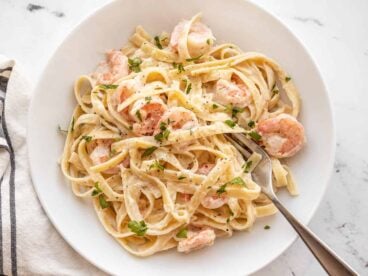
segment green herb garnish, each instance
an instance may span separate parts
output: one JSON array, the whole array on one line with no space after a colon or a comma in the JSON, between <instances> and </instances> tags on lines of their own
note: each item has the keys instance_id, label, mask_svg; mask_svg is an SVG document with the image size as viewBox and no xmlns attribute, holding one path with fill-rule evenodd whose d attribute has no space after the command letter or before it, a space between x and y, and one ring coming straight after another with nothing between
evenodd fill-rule
<instances>
[{"instance_id":1,"label":"green herb garnish","mask_svg":"<svg viewBox=\"0 0 368 276\"><path fill-rule=\"evenodd\" d=\"M233 128L237 125L236 124L234 121L230 120L227 120L223 122L225 123L225 124L232 128Z\"/></svg>"},{"instance_id":2,"label":"green herb garnish","mask_svg":"<svg viewBox=\"0 0 368 276\"><path fill-rule=\"evenodd\" d=\"M155 44L159 49L163 49L162 44L161 46L161 42L159 36L155 36L154 38Z\"/></svg>"},{"instance_id":3,"label":"green herb garnish","mask_svg":"<svg viewBox=\"0 0 368 276\"><path fill-rule=\"evenodd\" d=\"M102 209L108 208L110 205L106 200L104 196L101 194L99 196L99 203Z\"/></svg>"},{"instance_id":4,"label":"green herb garnish","mask_svg":"<svg viewBox=\"0 0 368 276\"><path fill-rule=\"evenodd\" d=\"M279 90L273 90L272 93L272 97L278 94L279 92Z\"/></svg>"},{"instance_id":5,"label":"green herb garnish","mask_svg":"<svg viewBox=\"0 0 368 276\"><path fill-rule=\"evenodd\" d=\"M147 96L146 95L145 100L148 104L151 102L152 98L151 96Z\"/></svg>"},{"instance_id":6,"label":"green herb garnish","mask_svg":"<svg viewBox=\"0 0 368 276\"><path fill-rule=\"evenodd\" d=\"M74 127L75 121L74 117L72 117L71 128L71 132L75 131L74 130Z\"/></svg>"},{"instance_id":7,"label":"green herb garnish","mask_svg":"<svg viewBox=\"0 0 368 276\"><path fill-rule=\"evenodd\" d=\"M262 137L257 131L252 131L247 134L254 140L258 142L259 141L263 138Z\"/></svg>"},{"instance_id":8,"label":"green herb garnish","mask_svg":"<svg viewBox=\"0 0 368 276\"><path fill-rule=\"evenodd\" d=\"M203 55L204 54L202 54L198 56L193 58L186 59L187 62L190 62L199 60Z\"/></svg>"},{"instance_id":9,"label":"green herb garnish","mask_svg":"<svg viewBox=\"0 0 368 276\"><path fill-rule=\"evenodd\" d=\"M211 45L211 39L207 39L206 42L208 45Z\"/></svg>"},{"instance_id":10,"label":"green herb garnish","mask_svg":"<svg viewBox=\"0 0 368 276\"><path fill-rule=\"evenodd\" d=\"M252 128L255 126L255 122L252 120L251 119L248 123L248 125L251 129Z\"/></svg>"},{"instance_id":11,"label":"green herb garnish","mask_svg":"<svg viewBox=\"0 0 368 276\"><path fill-rule=\"evenodd\" d=\"M161 142L166 139L167 140L170 134L170 131L169 130L165 128L166 129L161 132L155 135L154 138L155 140ZM160 128L162 131L161 125Z\"/></svg>"},{"instance_id":12,"label":"green herb garnish","mask_svg":"<svg viewBox=\"0 0 368 276\"><path fill-rule=\"evenodd\" d=\"M181 229L177 234L176 237L179 238L187 238L187 234L188 230L185 228Z\"/></svg>"},{"instance_id":13,"label":"green herb garnish","mask_svg":"<svg viewBox=\"0 0 368 276\"><path fill-rule=\"evenodd\" d=\"M64 129L63 130L59 124L58 126L58 130L60 133L67 134L68 132L68 131Z\"/></svg>"},{"instance_id":14,"label":"green herb garnish","mask_svg":"<svg viewBox=\"0 0 368 276\"><path fill-rule=\"evenodd\" d=\"M137 110L135 114L139 120L141 122L142 122L142 118L141 115L140 110Z\"/></svg>"},{"instance_id":15,"label":"green herb garnish","mask_svg":"<svg viewBox=\"0 0 368 276\"><path fill-rule=\"evenodd\" d=\"M230 222L230 218L227 218L226 222L229 223Z\"/></svg>"},{"instance_id":16,"label":"green herb garnish","mask_svg":"<svg viewBox=\"0 0 368 276\"><path fill-rule=\"evenodd\" d=\"M111 89L115 89L119 86L118 85L110 84L102 84L98 86L100 87L99 88L106 90Z\"/></svg>"},{"instance_id":17,"label":"green herb garnish","mask_svg":"<svg viewBox=\"0 0 368 276\"><path fill-rule=\"evenodd\" d=\"M189 83L186 88L185 93L188 94L189 94L192 88L192 83Z\"/></svg>"},{"instance_id":18,"label":"green herb garnish","mask_svg":"<svg viewBox=\"0 0 368 276\"><path fill-rule=\"evenodd\" d=\"M232 111L232 117L236 117L238 113L240 113L244 112L245 109L243 108L236 107L232 107L231 113Z\"/></svg>"},{"instance_id":19,"label":"green herb garnish","mask_svg":"<svg viewBox=\"0 0 368 276\"><path fill-rule=\"evenodd\" d=\"M289 77L285 77L285 81L288 82L291 80L291 77L287 76Z\"/></svg>"},{"instance_id":20,"label":"green herb garnish","mask_svg":"<svg viewBox=\"0 0 368 276\"><path fill-rule=\"evenodd\" d=\"M265 230L269 230L271 227L269 225L265 225L264 228Z\"/></svg>"},{"instance_id":21,"label":"green herb garnish","mask_svg":"<svg viewBox=\"0 0 368 276\"><path fill-rule=\"evenodd\" d=\"M140 236L144 236L148 228L144 221L143 220L139 222L137 221L130 221L128 224L128 228L137 235Z\"/></svg>"},{"instance_id":22,"label":"green herb garnish","mask_svg":"<svg viewBox=\"0 0 368 276\"><path fill-rule=\"evenodd\" d=\"M150 165L149 169L156 169L160 171L164 171L165 167L164 166L160 164L158 160L155 160L153 164Z\"/></svg>"},{"instance_id":23,"label":"green herb garnish","mask_svg":"<svg viewBox=\"0 0 368 276\"><path fill-rule=\"evenodd\" d=\"M142 62L142 60L140 58L136 57L137 58L130 59L130 58L128 59L129 69L136 73L140 72L141 70L140 66Z\"/></svg>"},{"instance_id":24,"label":"green herb garnish","mask_svg":"<svg viewBox=\"0 0 368 276\"><path fill-rule=\"evenodd\" d=\"M243 168L244 173L249 173L250 168L252 165L252 161L248 161L243 165L242 169Z\"/></svg>"},{"instance_id":25,"label":"green herb garnish","mask_svg":"<svg viewBox=\"0 0 368 276\"><path fill-rule=\"evenodd\" d=\"M151 155L157 148L158 147L153 146L148 148L143 152L142 157L146 157Z\"/></svg>"},{"instance_id":26,"label":"green herb garnish","mask_svg":"<svg viewBox=\"0 0 368 276\"><path fill-rule=\"evenodd\" d=\"M94 196L98 195L102 193L102 191L99 186L99 182L95 182L94 188L95 186L95 188L92 192L92 196Z\"/></svg>"},{"instance_id":27,"label":"green herb garnish","mask_svg":"<svg viewBox=\"0 0 368 276\"><path fill-rule=\"evenodd\" d=\"M182 180L186 178L185 176L180 176L179 175L178 180Z\"/></svg>"},{"instance_id":28,"label":"green herb garnish","mask_svg":"<svg viewBox=\"0 0 368 276\"><path fill-rule=\"evenodd\" d=\"M217 191L215 192L220 195L221 194L226 192L226 188L227 184L222 184L224 185L221 185Z\"/></svg>"},{"instance_id":29,"label":"green herb garnish","mask_svg":"<svg viewBox=\"0 0 368 276\"><path fill-rule=\"evenodd\" d=\"M218 105L217 104L213 104L212 107L213 109L217 109L218 107Z\"/></svg>"},{"instance_id":30,"label":"green herb garnish","mask_svg":"<svg viewBox=\"0 0 368 276\"><path fill-rule=\"evenodd\" d=\"M185 71L185 70L182 63L175 63L174 61L173 66L174 68L178 69L178 73L181 73Z\"/></svg>"},{"instance_id":31,"label":"green herb garnish","mask_svg":"<svg viewBox=\"0 0 368 276\"><path fill-rule=\"evenodd\" d=\"M246 186L245 182L244 181L241 177L235 177L235 178L225 184L239 185Z\"/></svg>"},{"instance_id":32,"label":"green herb garnish","mask_svg":"<svg viewBox=\"0 0 368 276\"><path fill-rule=\"evenodd\" d=\"M85 135L81 137L83 138L81 139L83 139L87 142L90 142L92 140L92 136Z\"/></svg>"}]
</instances>

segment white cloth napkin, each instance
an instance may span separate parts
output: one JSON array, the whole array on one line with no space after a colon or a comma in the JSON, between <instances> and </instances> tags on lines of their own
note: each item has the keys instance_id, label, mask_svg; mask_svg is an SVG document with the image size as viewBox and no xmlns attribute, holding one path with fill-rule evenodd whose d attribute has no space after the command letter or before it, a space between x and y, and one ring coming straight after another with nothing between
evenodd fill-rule
<instances>
[{"instance_id":1,"label":"white cloth napkin","mask_svg":"<svg viewBox=\"0 0 368 276\"><path fill-rule=\"evenodd\" d=\"M0 55L0 181L0 274L11 275L99 275L104 274L90 264L73 250L59 235L46 216L40 204L33 188L29 172L26 142L26 132L27 114L30 95L32 91L30 83L25 77L17 63Z\"/></svg>"}]
</instances>

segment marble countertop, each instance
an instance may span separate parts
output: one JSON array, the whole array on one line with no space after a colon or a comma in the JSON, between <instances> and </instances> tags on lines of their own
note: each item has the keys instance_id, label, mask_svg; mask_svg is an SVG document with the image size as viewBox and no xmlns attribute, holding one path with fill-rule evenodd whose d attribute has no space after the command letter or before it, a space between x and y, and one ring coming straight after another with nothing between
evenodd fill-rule
<instances>
[{"instance_id":1,"label":"marble countertop","mask_svg":"<svg viewBox=\"0 0 368 276\"><path fill-rule=\"evenodd\" d=\"M336 251L340 256L346 260L361 274L368 275L368 158L367 160L368 127L365 123L368 117L368 86L367 82L368 68L368 18L365 14L368 10L368 0L327 0L315 2L311 1L277 0L258 0L257 3L280 18L303 42L318 64L328 88L333 105L337 131L337 151L335 163L335 169L326 194L310 225L311 229ZM28 76L36 81L50 56L68 32L89 13L108 2L110 0L88 0L68 1L46 0L0 0L0 31L3 35L0 44L0 53L18 60L23 66ZM323 270L299 238L283 255L255 274L259 276L264 275L325 275Z\"/></svg>"}]
</instances>

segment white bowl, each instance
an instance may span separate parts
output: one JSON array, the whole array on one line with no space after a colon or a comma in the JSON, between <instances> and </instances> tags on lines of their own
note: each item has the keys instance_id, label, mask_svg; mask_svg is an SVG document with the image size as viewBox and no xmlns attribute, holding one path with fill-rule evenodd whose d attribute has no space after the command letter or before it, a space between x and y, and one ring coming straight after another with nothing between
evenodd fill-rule
<instances>
[{"instance_id":1,"label":"white bowl","mask_svg":"<svg viewBox=\"0 0 368 276\"><path fill-rule=\"evenodd\" d=\"M91 72L103 57L105 49L118 48L126 43L135 26L141 23L151 34L157 34L163 30L170 32L180 19L189 18L199 11L203 11L203 21L211 27L219 42L232 42L238 45L245 51L258 51L275 59L289 72L300 91L303 102L300 119L306 128L308 144L297 156L289 161L299 186L300 196L292 198L284 192L280 193L281 200L302 222L308 223L317 208L326 188L333 163L335 142L333 123L327 92L316 66L305 49L295 36L277 19L252 3L240 0L188 0L182 1L160 0L122 0L110 3L82 22L64 41L50 60L41 78L32 101L29 116L28 139L29 158L34 185L44 209L58 231L71 246L94 265L111 274L138 275L223 275L228 272L232 275L243 275L251 273L266 265L282 253L294 240L296 235L280 214L267 218L258 220L251 231L237 233L231 238L218 239L214 246L186 255L180 254L173 250L143 259L135 257L126 252L103 228L98 220L90 203L79 199L74 196L57 163L63 147L64 139L57 131L58 124L66 127L76 103L72 91L73 82L78 75ZM267 231L262 228L267 224L272 228Z\"/></svg>"}]
</instances>

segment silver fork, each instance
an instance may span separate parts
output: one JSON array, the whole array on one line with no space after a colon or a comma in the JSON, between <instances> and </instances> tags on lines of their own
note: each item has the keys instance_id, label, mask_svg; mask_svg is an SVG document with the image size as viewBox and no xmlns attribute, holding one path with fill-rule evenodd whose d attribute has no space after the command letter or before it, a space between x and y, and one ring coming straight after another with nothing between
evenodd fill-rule
<instances>
[{"instance_id":1,"label":"silver fork","mask_svg":"<svg viewBox=\"0 0 368 276\"><path fill-rule=\"evenodd\" d=\"M272 168L271 161L267 153L258 145L243 134L225 134L225 136L246 159L254 152L259 153L262 157L262 159L254 169L252 175L256 181L261 187L263 193L270 199L299 235L310 250L325 270L330 275L359 275L350 266L339 257L306 226L302 224L286 209L278 199L273 190L272 181Z\"/></svg>"}]
</instances>

